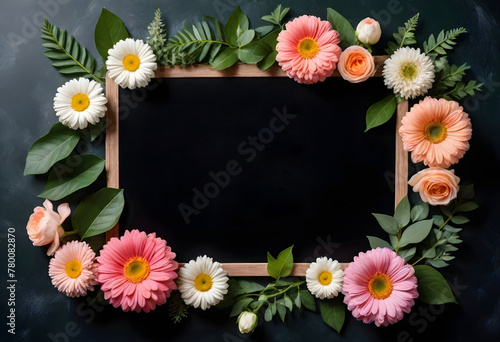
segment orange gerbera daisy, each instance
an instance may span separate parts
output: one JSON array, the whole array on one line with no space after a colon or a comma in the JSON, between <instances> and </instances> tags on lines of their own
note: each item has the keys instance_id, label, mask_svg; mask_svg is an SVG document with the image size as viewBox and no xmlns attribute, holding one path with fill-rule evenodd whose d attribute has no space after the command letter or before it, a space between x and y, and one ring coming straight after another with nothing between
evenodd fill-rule
<instances>
[{"instance_id":1,"label":"orange gerbera daisy","mask_svg":"<svg viewBox=\"0 0 500 342\"><path fill-rule=\"evenodd\" d=\"M455 101L448 101L444 99L438 99L427 97L414 105L401 121L402 124L399 130L401 136L404 144L404 150L412 152L411 157L414 163L423 161L424 164L433 167L448 168L451 164L456 164L469 148L469 143L472 133L472 129L471 122L467 113L463 112L463 108Z\"/></svg>"}]
</instances>

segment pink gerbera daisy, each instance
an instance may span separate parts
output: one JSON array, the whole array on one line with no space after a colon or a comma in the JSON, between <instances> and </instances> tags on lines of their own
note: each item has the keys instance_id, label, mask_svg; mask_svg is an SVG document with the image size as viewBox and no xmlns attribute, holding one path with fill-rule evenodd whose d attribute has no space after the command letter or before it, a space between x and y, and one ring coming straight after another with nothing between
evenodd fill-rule
<instances>
[{"instance_id":1,"label":"pink gerbera daisy","mask_svg":"<svg viewBox=\"0 0 500 342\"><path fill-rule=\"evenodd\" d=\"M178 266L177 262L173 260L176 256L166 244L165 240L156 237L155 233L148 234L136 230L127 231L120 239L112 238L102 249L98 258L98 280L102 285L101 290L104 291L104 296L115 308L121 306L123 311L148 312L155 309L156 305L164 304L171 293L176 287L174 280L177 276L176 270Z\"/></svg>"},{"instance_id":2,"label":"pink gerbera daisy","mask_svg":"<svg viewBox=\"0 0 500 342\"><path fill-rule=\"evenodd\" d=\"M298 83L312 84L320 81L324 81L327 77L331 76L337 65L341 53L341 49L338 45L340 42L340 37L337 31L331 29L331 24L327 21L323 21L317 17L304 15L286 23L286 29L280 32L277 41L276 51L278 52L276 59L282 68L290 78L294 78Z\"/></svg>"},{"instance_id":3,"label":"pink gerbera daisy","mask_svg":"<svg viewBox=\"0 0 500 342\"><path fill-rule=\"evenodd\" d=\"M402 138L404 145L404 150L412 152L411 157L414 163L423 161L426 166L446 168L453 164L456 164L469 148L469 140L472 134L472 129L471 122L467 113L463 112L463 108L455 101L448 101L444 99L438 99L428 97L415 104L402 120L399 132Z\"/></svg>"},{"instance_id":4,"label":"pink gerbera daisy","mask_svg":"<svg viewBox=\"0 0 500 342\"><path fill-rule=\"evenodd\" d=\"M70 297L86 296L88 290L93 291L93 286L98 284L96 279L97 275L97 268L95 264L95 253L87 243L74 240L67 243L57 250L49 265L49 275L52 280L52 284L61 292Z\"/></svg>"},{"instance_id":5,"label":"pink gerbera daisy","mask_svg":"<svg viewBox=\"0 0 500 342\"><path fill-rule=\"evenodd\" d=\"M414 303L414 298L418 298L417 285L417 280L414 274L414 268L408 264L393 251L387 248L376 248L365 253L361 252L348 266L345 270L344 285L343 283L344 302L355 318L366 323L374 322L378 326L386 326L400 321L405 313L409 313Z\"/></svg>"}]
</instances>

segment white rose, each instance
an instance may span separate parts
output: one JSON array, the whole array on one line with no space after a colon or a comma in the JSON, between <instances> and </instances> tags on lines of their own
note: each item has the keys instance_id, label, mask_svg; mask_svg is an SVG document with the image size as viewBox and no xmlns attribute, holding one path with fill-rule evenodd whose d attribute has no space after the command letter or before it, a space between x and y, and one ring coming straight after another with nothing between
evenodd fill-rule
<instances>
[{"instance_id":1,"label":"white rose","mask_svg":"<svg viewBox=\"0 0 500 342\"><path fill-rule=\"evenodd\" d=\"M381 30L379 22L371 18L367 17L361 21L357 26L356 31L359 41L364 44L371 44L371 45L375 44L380 40L381 34Z\"/></svg>"},{"instance_id":2,"label":"white rose","mask_svg":"<svg viewBox=\"0 0 500 342\"><path fill-rule=\"evenodd\" d=\"M253 331L257 325L258 321L258 318L256 314L252 312L247 311L243 311L239 316L237 321L239 329L240 332L244 334L245 333L249 333Z\"/></svg>"}]
</instances>

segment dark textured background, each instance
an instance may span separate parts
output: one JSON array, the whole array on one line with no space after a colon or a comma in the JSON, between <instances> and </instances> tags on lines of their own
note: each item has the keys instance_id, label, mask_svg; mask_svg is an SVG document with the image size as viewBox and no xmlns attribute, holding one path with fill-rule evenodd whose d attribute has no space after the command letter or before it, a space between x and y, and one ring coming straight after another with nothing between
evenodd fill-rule
<instances>
[{"instance_id":1,"label":"dark textured background","mask_svg":"<svg viewBox=\"0 0 500 342\"><path fill-rule=\"evenodd\" d=\"M394 30L416 12L420 12L419 41L443 29L465 26L469 32L452 55L453 63L467 62L473 67L470 75L485 83L484 92L462 104L474 123L471 149L454 169L464 182L475 182L480 208L463 231L464 242L451 266L443 270L460 305L429 306L418 303L400 323L384 329L358 322L348 313L341 337L327 327L316 313L290 314L284 326L279 320L260 326L252 336L240 335L233 319L227 317L227 312L192 310L191 317L177 326L170 323L164 306L149 314L123 313L110 307L91 309L84 299L70 299L54 290L47 274L48 259L43 248L32 247L24 228L33 208L44 201L36 196L44 188L44 176L22 176L26 154L32 143L47 132L56 121L51 102L58 86L65 82L42 55L38 28L45 17L74 36L97 57L92 34L102 6L121 17L134 38L144 39L155 9L161 8L170 33L176 32L186 21L193 23L203 14L215 16L223 23L238 3L249 17L253 28L264 24L259 17L273 10L279 2L228 0L202 1L49 1L5 0L0 3L0 157L2 169L0 173L1 317L8 315L6 285L6 229L16 228L17 265L16 336L7 335L6 317L0 326L2 339L25 341L65 341L148 341L157 340L180 341L426 341L438 335L441 341L496 341L500 336L500 290L498 209L500 144L498 109L499 64L498 5L491 1L283 1L282 5L292 7L290 17L309 13L326 19L326 7L333 7L355 24L368 15L380 20L383 32L382 47ZM129 116L122 121L122 182L128 202L121 226L157 232L171 244L183 262L205 252L221 261L265 261L265 250L275 253L294 242L296 261L308 261L325 254L345 262L368 247L365 234L384 236L369 213L391 211L393 194L389 181L393 167L393 123L364 134L364 110L386 93L379 78L354 87L337 79L306 88L289 80L237 80L201 81L169 80L144 94L121 92L132 99ZM208 183L210 171L218 172L232 159L239 161L243 171L186 227L176 205L192 200L191 189ZM281 111L284 106L297 117L250 163L236 151L240 142L267 126L275 108ZM104 156L103 141L99 139L92 145L81 143L77 149ZM77 203L91 188L73 194L68 200Z\"/></svg>"}]
</instances>

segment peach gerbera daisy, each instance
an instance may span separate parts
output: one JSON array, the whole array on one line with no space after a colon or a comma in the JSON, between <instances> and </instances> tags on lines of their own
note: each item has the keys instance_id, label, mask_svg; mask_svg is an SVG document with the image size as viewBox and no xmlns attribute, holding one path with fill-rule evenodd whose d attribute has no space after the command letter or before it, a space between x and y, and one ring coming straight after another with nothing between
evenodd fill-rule
<instances>
[{"instance_id":1,"label":"peach gerbera daisy","mask_svg":"<svg viewBox=\"0 0 500 342\"><path fill-rule=\"evenodd\" d=\"M304 15L287 23L285 30L281 31L277 39L276 51L278 52L276 59L282 68L290 78L294 78L298 83L311 84L322 81L331 76L337 65L341 53L341 49L338 45L340 42L340 37L337 31L331 29L331 24L327 21L323 21L317 17Z\"/></svg>"},{"instance_id":2,"label":"peach gerbera daisy","mask_svg":"<svg viewBox=\"0 0 500 342\"><path fill-rule=\"evenodd\" d=\"M176 256L166 244L165 240L156 237L155 233L148 234L136 230L127 231L120 239L112 238L102 249L98 258L98 280L102 285L101 289L104 293L105 299L116 308L120 306L124 311L147 312L155 309L157 305L164 304L171 293L176 287L174 280L177 276L176 270L178 266L177 262L173 260Z\"/></svg>"},{"instance_id":3,"label":"peach gerbera daisy","mask_svg":"<svg viewBox=\"0 0 500 342\"><path fill-rule=\"evenodd\" d=\"M86 296L88 290L92 291L98 283L96 279L97 275L97 268L95 264L95 253L87 243L74 240L67 243L57 250L49 265L49 275L52 280L52 284L61 292L70 297Z\"/></svg>"},{"instance_id":4,"label":"peach gerbera daisy","mask_svg":"<svg viewBox=\"0 0 500 342\"><path fill-rule=\"evenodd\" d=\"M386 326L400 321L403 317L403 313L409 313L414 303L414 299L418 297L417 286L417 279L414 274L414 268L408 264L393 251L387 248L376 248L365 253L360 252L343 272L345 272L343 288L344 302L355 318L366 323L375 322L376 326Z\"/></svg>"},{"instance_id":5,"label":"peach gerbera daisy","mask_svg":"<svg viewBox=\"0 0 500 342\"><path fill-rule=\"evenodd\" d=\"M472 127L468 114L464 112L462 107L455 101L448 101L444 99L435 99L430 97L426 97L417 104L415 104L402 120L399 132L402 138L404 145L404 150L412 152L411 157L413 162L416 163L423 161L424 164L433 167L448 168L451 164L456 164L469 148L469 140L472 134Z\"/></svg>"}]
</instances>

